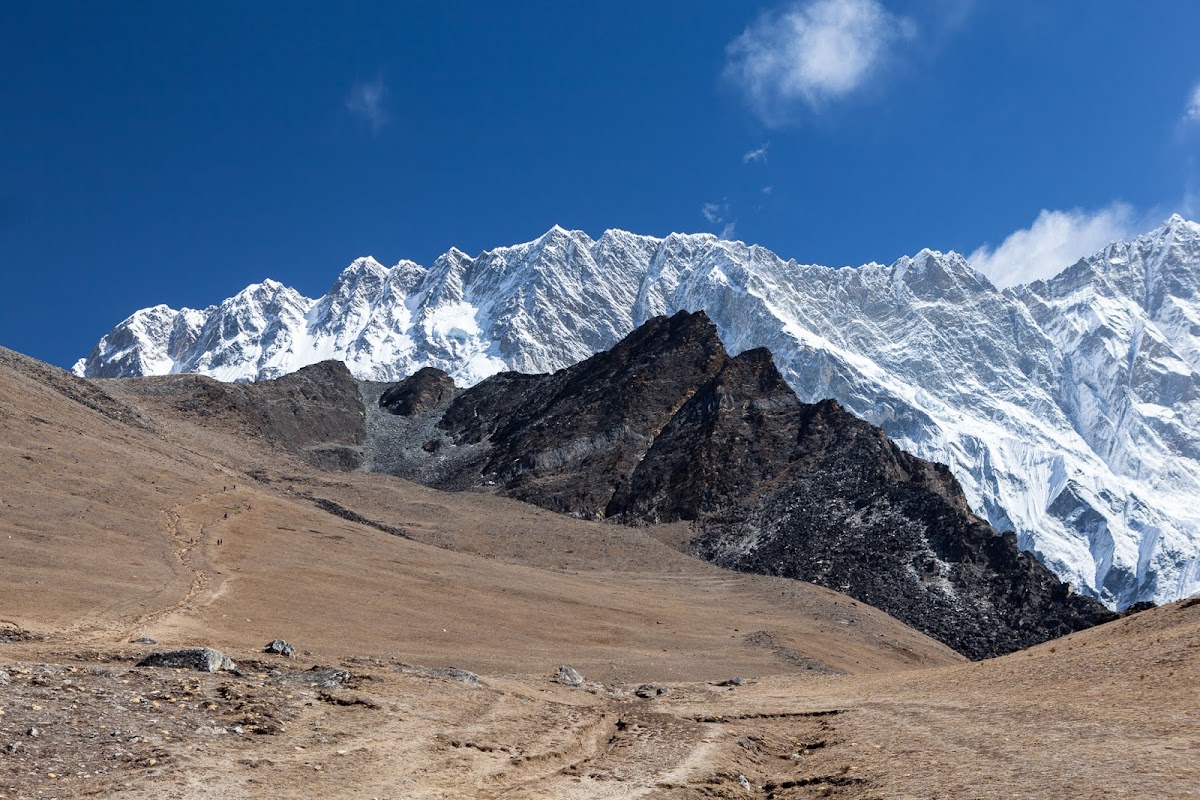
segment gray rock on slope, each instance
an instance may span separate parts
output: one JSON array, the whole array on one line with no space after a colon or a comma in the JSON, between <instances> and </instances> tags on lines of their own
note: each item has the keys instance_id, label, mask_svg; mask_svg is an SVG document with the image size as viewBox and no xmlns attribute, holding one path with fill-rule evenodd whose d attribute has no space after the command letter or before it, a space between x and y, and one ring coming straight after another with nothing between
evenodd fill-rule
<instances>
[{"instance_id":1,"label":"gray rock on slope","mask_svg":"<svg viewBox=\"0 0 1200 800\"><path fill-rule=\"evenodd\" d=\"M583 676L575 669L567 665L562 665L558 670L555 679L558 683L569 686L576 687L581 686L584 680Z\"/></svg>"},{"instance_id":2,"label":"gray rock on slope","mask_svg":"<svg viewBox=\"0 0 1200 800\"><path fill-rule=\"evenodd\" d=\"M201 647L151 653L136 664L140 667L160 667L190 669L203 672L232 671L237 669L236 665L230 658L220 651L209 647Z\"/></svg>"},{"instance_id":3,"label":"gray rock on slope","mask_svg":"<svg viewBox=\"0 0 1200 800\"><path fill-rule=\"evenodd\" d=\"M264 648L264 652L281 655L290 658L296 658L296 650L291 644L284 640L276 639L268 643Z\"/></svg>"}]
</instances>

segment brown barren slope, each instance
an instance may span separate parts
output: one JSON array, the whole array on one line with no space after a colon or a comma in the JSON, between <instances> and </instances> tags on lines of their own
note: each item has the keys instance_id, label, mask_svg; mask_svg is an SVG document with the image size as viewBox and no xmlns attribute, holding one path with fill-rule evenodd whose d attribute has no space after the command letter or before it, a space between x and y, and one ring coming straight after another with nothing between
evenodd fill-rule
<instances>
[{"instance_id":1,"label":"brown barren slope","mask_svg":"<svg viewBox=\"0 0 1200 800\"><path fill-rule=\"evenodd\" d=\"M0 354L0 614L7 642L0 645L0 796L259 797L800 797L1187 796L1196 784L1198 607L1161 609L995 661L972 664L872 608L807 583L722 572L660 544L680 531L633 530L565 518L511 501L436 492L383 476L318 472L219 418L185 419L152 398L103 382L91 385L3 350ZM237 659L244 674L202 674L133 666L153 646L129 642L142 635L168 646L208 644ZM286 674L337 666L352 677L327 689ZM475 671L482 682L473 686L414 668L450 666ZM278 636L304 651L296 661L257 653ZM586 685L570 689L549 679L566 662L583 672ZM376 525L346 520L316 505L329 500ZM669 690L646 700L634 692L647 681ZM740 688L714 685L735 674L749 679Z\"/></svg>"}]
</instances>

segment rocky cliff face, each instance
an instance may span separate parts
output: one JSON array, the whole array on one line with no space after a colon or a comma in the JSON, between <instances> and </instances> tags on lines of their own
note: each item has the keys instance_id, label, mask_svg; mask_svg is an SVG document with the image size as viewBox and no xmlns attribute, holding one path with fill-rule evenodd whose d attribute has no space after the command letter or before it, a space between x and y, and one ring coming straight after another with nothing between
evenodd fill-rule
<instances>
[{"instance_id":1,"label":"rocky cliff face","mask_svg":"<svg viewBox=\"0 0 1200 800\"><path fill-rule=\"evenodd\" d=\"M565 513L635 524L682 520L696 520L695 553L728 567L814 581L870 603L976 659L1005 653L1110 619L1111 615L1094 600L1075 595L1049 571L974 514L949 469L903 452L877 427L854 417L834 401L804 404L788 386L766 350L755 349L730 357L707 315L685 313L651 319L611 349L552 375L498 374L380 433L402 457L376 460L371 466L445 488L492 488L506 495ZM429 379L413 377L390 390L404 395Z\"/></svg>"}]
</instances>

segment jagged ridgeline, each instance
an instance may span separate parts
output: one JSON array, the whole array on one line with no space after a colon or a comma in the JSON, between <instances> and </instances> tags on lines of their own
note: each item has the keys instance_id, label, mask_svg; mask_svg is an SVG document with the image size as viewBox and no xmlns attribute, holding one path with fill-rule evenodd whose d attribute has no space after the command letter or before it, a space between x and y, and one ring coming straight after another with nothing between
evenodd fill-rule
<instances>
[{"instance_id":1,"label":"jagged ridgeline","mask_svg":"<svg viewBox=\"0 0 1200 800\"><path fill-rule=\"evenodd\" d=\"M787 383L808 403L831 397L856 416L878 425L907 452L950 466L972 509L998 529L1017 531L1021 544L1065 580L1116 609L1144 600L1165 602L1200 591L1200 304L1200 225L1174 216L1159 228L1128 243L1115 243L1046 281L1001 290L958 255L927 250L891 263L838 269L789 261L761 247L699 234L673 234L662 239L610 229L598 238L556 227L534 241L469 255L453 248L426 268L405 260L389 268L370 258L356 259L317 300L269 279L203 311L155 306L135 312L105 335L75 371L92 378L195 372L230 382L273 378L326 359L342 360L360 380L397 381L428 365L445 371L462 387L503 371L551 373L611 347L648 319L682 310L706 310L731 353L767 346Z\"/></svg>"},{"instance_id":2,"label":"jagged ridgeline","mask_svg":"<svg viewBox=\"0 0 1200 800\"><path fill-rule=\"evenodd\" d=\"M650 320L609 350L553 374L502 373L458 392L444 373L428 368L395 385L366 384L368 416L367 466L444 489L488 489L559 512L629 524L694 520L693 553L732 569L803 579L839 590L879 608L975 659L1003 654L1109 620L1114 616L1094 600L1078 595L1018 546L1015 535L999 533L972 512L949 469L905 453L879 428L854 417L834 401L802 403L777 370L768 351L756 348L731 358L706 314L683 312Z\"/></svg>"}]
</instances>

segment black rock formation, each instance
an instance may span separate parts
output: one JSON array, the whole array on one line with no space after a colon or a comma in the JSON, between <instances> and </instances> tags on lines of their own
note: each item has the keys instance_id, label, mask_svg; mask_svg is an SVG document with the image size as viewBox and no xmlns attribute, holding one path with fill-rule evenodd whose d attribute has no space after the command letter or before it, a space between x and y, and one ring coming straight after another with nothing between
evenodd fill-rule
<instances>
[{"instance_id":1,"label":"black rock formation","mask_svg":"<svg viewBox=\"0 0 1200 800\"><path fill-rule=\"evenodd\" d=\"M379 405L394 414L407 417L428 412L441 406L450 400L456 389L453 379L444 371L431 367L424 367L402 381L388 388L379 398Z\"/></svg>"},{"instance_id":2,"label":"black rock formation","mask_svg":"<svg viewBox=\"0 0 1200 800\"><path fill-rule=\"evenodd\" d=\"M759 348L730 358L703 312L651 319L611 350L548 376L502 373L456 395L442 411L435 406L417 419L437 418L436 427L414 424L413 430L436 430L443 439L404 451L418 454L397 474L443 488L483 487L560 512L633 524L695 520L694 551L700 556L734 569L798 578L839 590L885 611L974 659L1019 649L1114 618L1100 603L1074 594L1049 571L971 512L949 469L902 452L880 429L851 415L832 400L810 405L799 400L775 368L770 353Z\"/></svg>"}]
</instances>

